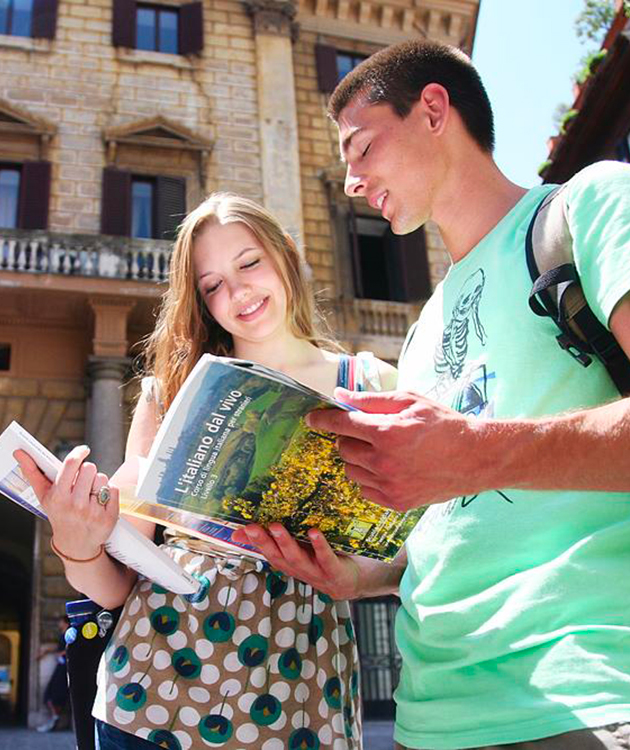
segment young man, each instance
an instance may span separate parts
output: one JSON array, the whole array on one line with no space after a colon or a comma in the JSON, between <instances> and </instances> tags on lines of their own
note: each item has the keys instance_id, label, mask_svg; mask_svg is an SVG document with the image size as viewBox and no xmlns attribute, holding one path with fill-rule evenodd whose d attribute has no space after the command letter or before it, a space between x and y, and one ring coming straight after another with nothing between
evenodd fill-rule
<instances>
[{"instance_id":1,"label":"young man","mask_svg":"<svg viewBox=\"0 0 630 750\"><path fill-rule=\"evenodd\" d=\"M346 193L363 197L389 221L395 234L409 233L430 219L437 223L453 264L410 333L400 359L399 391L383 394L343 394L343 399L363 412L319 412L309 416L313 427L337 432L348 475L360 483L367 497L400 510L430 505L407 544L408 563L400 582L402 606L397 619L397 641L404 662L397 699L396 739L403 747L439 750L504 746L520 750L630 748L630 599L625 578L630 568L630 399L621 399L599 361L585 369L557 346L554 323L536 317L527 307L531 282L525 260L525 234L534 211L551 186L540 185L528 191L511 183L493 163L493 117L485 90L469 60L460 51L433 43L411 42L386 49L365 61L338 85L328 108L338 126L342 157L347 164ZM572 178L566 197L576 262L590 306L630 356L630 166L600 162ZM330 592L359 597L393 589L405 562L388 571L334 556L315 532L313 555L298 547L280 527L269 536L254 526L247 533L275 565Z\"/></svg>"}]
</instances>

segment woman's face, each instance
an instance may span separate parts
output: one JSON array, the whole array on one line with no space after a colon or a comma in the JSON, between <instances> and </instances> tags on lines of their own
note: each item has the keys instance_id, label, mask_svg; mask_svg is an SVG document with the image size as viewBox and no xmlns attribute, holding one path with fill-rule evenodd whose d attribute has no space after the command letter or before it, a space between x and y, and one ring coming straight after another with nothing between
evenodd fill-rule
<instances>
[{"instance_id":1,"label":"woman's face","mask_svg":"<svg viewBox=\"0 0 630 750\"><path fill-rule=\"evenodd\" d=\"M198 289L209 312L215 321L233 336L236 346L239 339L250 342L265 341L287 331L287 294L279 274L268 253L250 230L243 223L230 223L225 225L213 224L204 229L194 242L193 261Z\"/></svg>"}]
</instances>

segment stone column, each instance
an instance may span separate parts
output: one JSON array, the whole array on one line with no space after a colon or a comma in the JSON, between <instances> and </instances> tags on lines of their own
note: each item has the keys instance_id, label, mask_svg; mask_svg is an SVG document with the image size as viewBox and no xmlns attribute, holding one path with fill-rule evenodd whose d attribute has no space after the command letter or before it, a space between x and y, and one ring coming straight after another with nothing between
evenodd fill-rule
<instances>
[{"instance_id":1,"label":"stone column","mask_svg":"<svg viewBox=\"0 0 630 750\"><path fill-rule=\"evenodd\" d=\"M100 470L110 475L119 467L123 460L126 434L124 420L122 383L130 365L129 358L105 358L93 356L88 361L88 375L90 383L90 394L88 410L88 430L87 441L91 448L90 460L94 462Z\"/></svg>"},{"instance_id":2,"label":"stone column","mask_svg":"<svg viewBox=\"0 0 630 750\"><path fill-rule=\"evenodd\" d=\"M245 6L253 21L255 35L258 79L258 96L264 204L273 213L296 240L301 253L303 253L303 225L296 102L292 52L292 38L297 28L294 19L297 11L294 3L289 0L244 0Z\"/></svg>"},{"instance_id":3,"label":"stone column","mask_svg":"<svg viewBox=\"0 0 630 750\"><path fill-rule=\"evenodd\" d=\"M86 427L86 439L91 448L90 458L101 471L111 475L123 460L126 433L123 404L123 383L131 361L126 355L128 349L127 330L128 315L136 303L118 298L100 297L90 299L90 304L95 316L93 346L94 355L89 358L88 365L89 393Z\"/></svg>"}]
</instances>

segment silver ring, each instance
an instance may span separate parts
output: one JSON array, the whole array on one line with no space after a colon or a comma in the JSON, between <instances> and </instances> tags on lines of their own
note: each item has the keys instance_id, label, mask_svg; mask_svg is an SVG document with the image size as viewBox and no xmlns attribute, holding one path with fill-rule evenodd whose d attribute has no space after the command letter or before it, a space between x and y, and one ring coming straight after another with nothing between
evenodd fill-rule
<instances>
[{"instance_id":1,"label":"silver ring","mask_svg":"<svg viewBox=\"0 0 630 750\"><path fill-rule=\"evenodd\" d=\"M104 485L96 492L91 492L89 497L94 497L98 503L102 506L106 506L111 498L111 491L110 486Z\"/></svg>"}]
</instances>

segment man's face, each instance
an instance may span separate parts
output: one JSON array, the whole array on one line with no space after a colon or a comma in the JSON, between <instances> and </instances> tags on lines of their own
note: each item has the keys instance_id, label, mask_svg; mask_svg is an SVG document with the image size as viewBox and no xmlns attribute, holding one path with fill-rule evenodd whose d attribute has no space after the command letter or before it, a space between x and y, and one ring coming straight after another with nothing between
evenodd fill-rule
<instances>
[{"instance_id":1,"label":"man's face","mask_svg":"<svg viewBox=\"0 0 630 750\"><path fill-rule=\"evenodd\" d=\"M415 230L431 217L438 166L435 140L426 126L427 118L420 102L416 103L407 118L400 118L388 103L370 104L364 95L359 94L341 112L338 121L341 156L347 165L345 192L349 197L364 196L372 207L378 209L396 234L406 234Z\"/></svg>"}]
</instances>

